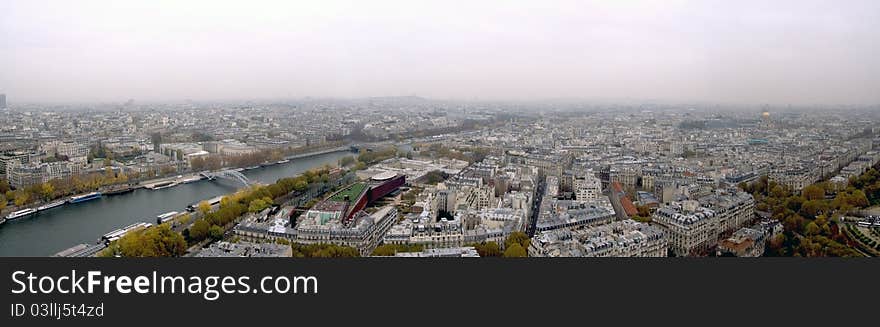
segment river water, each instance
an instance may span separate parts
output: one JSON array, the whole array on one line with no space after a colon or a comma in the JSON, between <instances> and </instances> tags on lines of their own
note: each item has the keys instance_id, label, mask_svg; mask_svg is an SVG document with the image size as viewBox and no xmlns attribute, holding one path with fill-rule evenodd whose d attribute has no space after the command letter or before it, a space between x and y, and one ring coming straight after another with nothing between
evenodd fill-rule
<instances>
[{"instance_id":1,"label":"river water","mask_svg":"<svg viewBox=\"0 0 880 327\"><path fill-rule=\"evenodd\" d=\"M221 195L231 193L242 187L240 183L222 179L211 181L199 181L159 190L138 189L130 193L103 197L95 200L74 204L69 204L40 212L34 215L7 222L0 226L0 256L49 256L80 243L96 243L101 236L110 231L138 222L154 223L157 215L171 211L184 211L189 204ZM242 172L251 180L267 184L274 183L278 178L294 176L310 169L320 167L326 164L335 164L341 157L354 155L350 152L336 152L292 160L288 163L269 166Z\"/></svg>"}]
</instances>

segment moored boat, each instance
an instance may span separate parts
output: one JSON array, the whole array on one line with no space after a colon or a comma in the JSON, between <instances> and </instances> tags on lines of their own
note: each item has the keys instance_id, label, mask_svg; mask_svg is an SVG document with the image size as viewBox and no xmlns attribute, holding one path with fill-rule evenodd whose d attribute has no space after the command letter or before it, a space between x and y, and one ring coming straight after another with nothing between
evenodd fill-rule
<instances>
[{"instance_id":1,"label":"moored boat","mask_svg":"<svg viewBox=\"0 0 880 327\"><path fill-rule=\"evenodd\" d=\"M154 190L159 190L161 189L173 187L178 185L179 184L175 181L165 181L167 182L162 182L155 184L151 186L147 186L147 188Z\"/></svg>"},{"instance_id":2,"label":"moored boat","mask_svg":"<svg viewBox=\"0 0 880 327\"><path fill-rule=\"evenodd\" d=\"M64 204L66 202L63 200L59 200L61 201L57 201L46 204L38 207L37 210L40 211L46 210L60 206Z\"/></svg>"},{"instance_id":3,"label":"moored boat","mask_svg":"<svg viewBox=\"0 0 880 327\"><path fill-rule=\"evenodd\" d=\"M37 212L37 210L32 208L27 208L29 209L24 209L16 211L13 212L6 216L5 220L12 220L20 218Z\"/></svg>"},{"instance_id":4,"label":"moored boat","mask_svg":"<svg viewBox=\"0 0 880 327\"><path fill-rule=\"evenodd\" d=\"M92 192L87 194L76 196L74 196L70 198L69 203L76 203L83 202L96 199L101 197L102 194L99 192Z\"/></svg>"}]
</instances>

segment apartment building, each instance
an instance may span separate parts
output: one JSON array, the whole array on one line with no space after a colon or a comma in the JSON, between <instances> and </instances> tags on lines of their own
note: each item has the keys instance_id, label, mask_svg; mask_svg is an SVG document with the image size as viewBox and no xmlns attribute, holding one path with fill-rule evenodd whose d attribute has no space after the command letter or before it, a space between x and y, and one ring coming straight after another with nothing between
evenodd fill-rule
<instances>
[{"instance_id":1,"label":"apartment building","mask_svg":"<svg viewBox=\"0 0 880 327\"><path fill-rule=\"evenodd\" d=\"M668 245L663 230L655 226L630 220L625 220L603 225L576 230L568 230L564 229L540 233L533 238L528 250L529 257L666 257Z\"/></svg>"}]
</instances>

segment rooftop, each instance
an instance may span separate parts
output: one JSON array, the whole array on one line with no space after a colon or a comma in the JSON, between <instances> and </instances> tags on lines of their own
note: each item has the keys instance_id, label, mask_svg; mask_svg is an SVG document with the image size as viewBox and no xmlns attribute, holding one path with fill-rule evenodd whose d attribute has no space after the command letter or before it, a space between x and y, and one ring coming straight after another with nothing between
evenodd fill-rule
<instances>
[{"instance_id":1,"label":"rooftop","mask_svg":"<svg viewBox=\"0 0 880 327\"><path fill-rule=\"evenodd\" d=\"M352 205L357 200L359 196L367 187L367 185L363 183L355 183L347 187L332 195L327 201L347 202Z\"/></svg>"},{"instance_id":2,"label":"rooftop","mask_svg":"<svg viewBox=\"0 0 880 327\"><path fill-rule=\"evenodd\" d=\"M316 204L311 210L331 212L338 211L340 212L345 210L347 206L347 202L327 200L329 201L322 201Z\"/></svg>"},{"instance_id":3,"label":"rooftop","mask_svg":"<svg viewBox=\"0 0 880 327\"><path fill-rule=\"evenodd\" d=\"M388 180L398 175L396 174L398 173L391 171L384 171L373 176L371 180L377 181L381 181Z\"/></svg>"}]
</instances>

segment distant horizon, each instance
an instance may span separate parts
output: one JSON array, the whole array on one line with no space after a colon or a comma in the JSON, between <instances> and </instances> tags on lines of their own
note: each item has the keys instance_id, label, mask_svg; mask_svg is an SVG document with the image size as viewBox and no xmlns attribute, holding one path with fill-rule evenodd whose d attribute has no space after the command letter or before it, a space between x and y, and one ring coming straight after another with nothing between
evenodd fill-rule
<instances>
[{"instance_id":1,"label":"distant horizon","mask_svg":"<svg viewBox=\"0 0 880 327\"><path fill-rule=\"evenodd\" d=\"M288 99L308 97L355 99L377 96L418 94L426 98L459 101L546 101L556 99L603 101L609 99L655 102L793 106L880 105L880 1L860 0L841 2L826 0L735 1L576 1L516 2L493 0L474 2L381 0L366 2L330 0L317 3L277 1L258 2L141 0L45 1L7 0L0 3L0 93L7 93L10 103L103 103L129 100L160 102L211 99Z\"/></svg>"},{"instance_id":2,"label":"distant horizon","mask_svg":"<svg viewBox=\"0 0 880 327\"><path fill-rule=\"evenodd\" d=\"M139 100L135 98L114 100L46 101L10 101L10 94L6 93L8 108L12 109L22 106L65 106L96 105L101 106L124 105L130 100L134 106L145 105L168 105L192 103L214 103L237 104L256 103L260 104L305 101L357 101L416 98L426 101L440 102L498 104L593 105L648 105L671 106L710 106L726 108L739 107L763 108L820 109L824 107L841 107L862 109L871 108L880 110L880 102L864 104L846 103L785 104L760 103L717 102L698 100L682 100L646 99L631 98L627 99L595 98L563 98L513 99L449 98L435 98L416 95L386 95L351 97L327 96L275 97L233 98L212 98L192 99L188 98Z\"/></svg>"}]
</instances>

